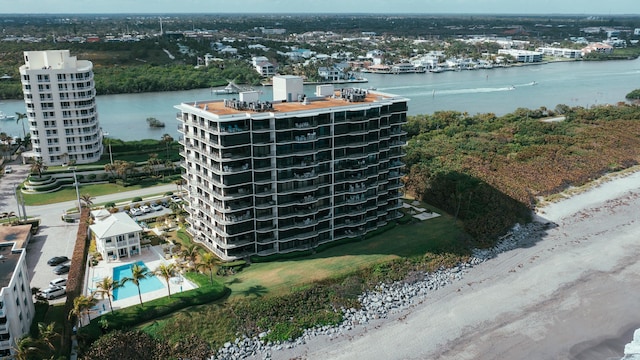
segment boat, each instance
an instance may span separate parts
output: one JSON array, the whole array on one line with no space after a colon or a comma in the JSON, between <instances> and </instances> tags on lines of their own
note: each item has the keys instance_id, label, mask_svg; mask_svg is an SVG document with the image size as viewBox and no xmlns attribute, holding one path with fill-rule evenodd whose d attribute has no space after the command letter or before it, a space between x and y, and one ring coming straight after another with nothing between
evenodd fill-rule
<instances>
[{"instance_id":1,"label":"boat","mask_svg":"<svg viewBox=\"0 0 640 360\"><path fill-rule=\"evenodd\" d=\"M0 120L12 120L16 118L14 115L6 115L4 112L0 111Z\"/></svg>"},{"instance_id":2,"label":"boat","mask_svg":"<svg viewBox=\"0 0 640 360\"><path fill-rule=\"evenodd\" d=\"M241 92L247 91L251 91L253 89L249 88L244 88L236 84L232 81L230 81L227 86L222 89L212 89L212 93L214 93L218 95L231 94L237 94Z\"/></svg>"}]
</instances>

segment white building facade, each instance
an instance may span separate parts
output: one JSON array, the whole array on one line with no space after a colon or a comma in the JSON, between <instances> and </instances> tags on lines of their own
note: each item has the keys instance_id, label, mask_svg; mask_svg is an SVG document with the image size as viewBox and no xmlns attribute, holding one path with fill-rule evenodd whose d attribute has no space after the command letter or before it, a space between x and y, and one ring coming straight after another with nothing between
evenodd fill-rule
<instances>
[{"instance_id":1,"label":"white building facade","mask_svg":"<svg viewBox=\"0 0 640 360\"><path fill-rule=\"evenodd\" d=\"M29 334L30 327L35 313L35 309L31 292L29 275L26 263L26 250L16 242L2 241L0 247L0 359L12 357L15 353L16 344L22 336Z\"/></svg>"},{"instance_id":2,"label":"white building facade","mask_svg":"<svg viewBox=\"0 0 640 360\"><path fill-rule=\"evenodd\" d=\"M344 239L359 238L401 216L401 160L407 135L401 128L406 121L408 99L393 95L352 88L335 91L332 85L319 86L314 97L303 94L302 78L291 76L274 76L274 102L259 101L254 93L238 100L212 100L177 105L180 132L184 134L183 168L188 191L189 230L196 240L225 260L313 249L321 244Z\"/></svg>"},{"instance_id":3,"label":"white building facade","mask_svg":"<svg viewBox=\"0 0 640 360\"><path fill-rule=\"evenodd\" d=\"M44 165L61 165L71 163L84 164L98 161L103 152L102 140L103 136L98 119L94 78L91 61L79 60L67 50L50 50L48 51L32 51L24 52L25 64L19 68L33 150L28 156L43 160Z\"/></svg>"},{"instance_id":4,"label":"white building facade","mask_svg":"<svg viewBox=\"0 0 640 360\"><path fill-rule=\"evenodd\" d=\"M129 215L124 212L109 214L104 210L102 211L92 212L95 222L89 227L96 242L96 250L102 254L103 259L110 261L114 261L123 258L129 258L140 254L141 246L141 236L143 229Z\"/></svg>"}]
</instances>

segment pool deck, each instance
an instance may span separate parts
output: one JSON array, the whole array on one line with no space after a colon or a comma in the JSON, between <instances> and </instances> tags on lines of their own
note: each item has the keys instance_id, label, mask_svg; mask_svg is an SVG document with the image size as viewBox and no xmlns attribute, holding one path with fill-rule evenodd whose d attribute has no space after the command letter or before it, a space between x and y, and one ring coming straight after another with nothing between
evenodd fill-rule
<instances>
[{"instance_id":1,"label":"pool deck","mask_svg":"<svg viewBox=\"0 0 640 360\"><path fill-rule=\"evenodd\" d=\"M113 277L113 268L124 265L142 261L150 271L154 271L159 265L174 263L175 259L166 260L163 255L163 249L159 246L151 246L147 247L143 247L140 254L132 257L108 262L104 260L99 262L96 266L89 268L87 276L88 281L88 285L84 290L84 294L88 295L96 289L95 282L100 280L105 277ZM171 279L170 284L171 294L177 293L193 289L198 287L180 275ZM161 289L141 294L143 302L167 296L168 295L166 282L164 278L158 277L163 285ZM139 296L135 295L119 300L112 300L113 311L115 310L140 304ZM100 301L92 310L90 314L91 320L110 310L108 298L102 299L100 295L94 295Z\"/></svg>"}]
</instances>

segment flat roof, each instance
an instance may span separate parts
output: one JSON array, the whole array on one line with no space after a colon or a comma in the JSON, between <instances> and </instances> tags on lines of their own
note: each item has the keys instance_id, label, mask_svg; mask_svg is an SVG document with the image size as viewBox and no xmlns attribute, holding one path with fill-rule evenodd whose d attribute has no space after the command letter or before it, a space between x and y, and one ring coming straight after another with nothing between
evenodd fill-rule
<instances>
[{"instance_id":1,"label":"flat roof","mask_svg":"<svg viewBox=\"0 0 640 360\"><path fill-rule=\"evenodd\" d=\"M340 98L340 90L335 91L336 96L318 97L307 97L307 102L300 102L296 101L286 102L272 102L273 109L266 111L255 111L248 109L238 110L230 107L226 107L223 100L205 100L192 103L186 102L182 104L192 106L204 111L220 116L254 113L284 113L323 109L329 109L345 107L352 107L364 104L378 103L385 100L400 99L409 100L400 96L396 96L389 94L362 89L366 94L363 101L355 102L350 102ZM262 103L266 102L261 100Z\"/></svg>"},{"instance_id":2,"label":"flat roof","mask_svg":"<svg viewBox=\"0 0 640 360\"><path fill-rule=\"evenodd\" d=\"M25 251L27 245L30 238L31 225L20 225L16 226L0 226L0 289L8 286L15 271L18 262L23 251Z\"/></svg>"}]
</instances>

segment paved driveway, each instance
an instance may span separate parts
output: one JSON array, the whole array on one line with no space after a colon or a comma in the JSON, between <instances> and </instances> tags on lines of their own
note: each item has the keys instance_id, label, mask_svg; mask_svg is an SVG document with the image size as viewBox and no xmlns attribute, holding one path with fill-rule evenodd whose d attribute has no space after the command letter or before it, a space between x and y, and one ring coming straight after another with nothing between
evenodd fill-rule
<instances>
[{"instance_id":1,"label":"paved driveway","mask_svg":"<svg viewBox=\"0 0 640 360\"><path fill-rule=\"evenodd\" d=\"M78 228L78 223L67 223L62 221L61 217L65 210L76 206L77 202L75 200L40 206L26 206L27 216L41 218L40 229L27 246L27 264L29 272L31 287L44 288L48 286L49 281L60 276L53 273L53 267L47 264L48 259L55 256L67 256L71 260ZM13 212L18 215L18 207L15 195L15 187L28 176L30 165L22 165L16 162L11 164L14 172L9 174L3 174L0 178L0 212ZM102 196L95 199L94 203L99 203L124 199L176 190L176 185L163 185L155 187ZM64 301L64 297L54 301L59 302Z\"/></svg>"}]
</instances>

